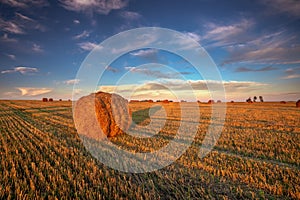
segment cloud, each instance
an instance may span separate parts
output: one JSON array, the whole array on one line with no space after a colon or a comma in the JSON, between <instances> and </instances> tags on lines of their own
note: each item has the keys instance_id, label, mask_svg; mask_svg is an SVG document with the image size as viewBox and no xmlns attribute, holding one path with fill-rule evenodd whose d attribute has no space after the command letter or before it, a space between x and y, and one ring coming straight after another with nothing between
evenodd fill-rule
<instances>
[{"instance_id":1,"label":"cloud","mask_svg":"<svg viewBox=\"0 0 300 200\"><path fill-rule=\"evenodd\" d=\"M4 31L8 33L17 34L25 34L25 32L22 27L22 25L20 25L13 21L6 21L0 18L0 28Z\"/></svg>"},{"instance_id":2,"label":"cloud","mask_svg":"<svg viewBox=\"0 0 300 200\"><path fill-rule=\"evenodd\" d=\"M137 20L141 18L142 16L142 15L136 12L128 11L122 11L124 12L120 12L120 16L125 19L128 20Z\"/></svg>"},{"instance_id":3,"label":"cloud","mask_svg":"<svg viewBox=\"0 0 300 200\"><path fill-rule=\"evenodd\" d=\"M270 34L259 37L244 43L243 45L234 45L227 48L229 55L222 64L229 64L239 62L248 62L258 64L256 63L265 64L295 64L300 63L299 55L300 53L300 45L294 45L297 41L298 36L289 34L285 31L281 31L274 33Z\"/></svg>"},{"instance_id":4,"label":"cloud","mask_svg":"<svg viewBox=\"0 0 300 200\"><path fill-rule=\"evenodd\" d=\"M95 43L89 42L82 42L84 43L80 43L78 44L80 48L86 51L90 51L94 49L94 48L101 49L102 47Z\"/></svg>"},{"instance_id":5,"label":"cloud","mask_svg":"<svg viewBox=\"0 0 300 200\"><path fill-rule=\"evenodd\" d=\"M5 34L1 37L1 41L6 42L10 42L14 43L18 41L18 40L14 38L10 38L7 33L3 33Z\"/></svg>"},{"instance_id":6,"label":"cloud","mask_svg":"<svg viewBox=\"0 0 300 200\"><path fill-rule=\"evenodd\" d=\"M19 89L17 90L21 91L21 95L24 96L35 96L45 94L50 92L54 89L50 88L39 88L23 87L18 87L15 89Z\"/></svg>"},{"instance_id":7,"label":"cloud","mask_svg":"<svg viewBox=\"0 0 300 200\"><path fill-rule=\"evenodd\" d=\"M32 49L34 52L41 53L44 51L41 47L41 46L34 43L32 47Z\"/></svg>"},{"instance_id":8,"label":"cloud","mask_svg":"<svg viewBox=\"0 0 300 200\"><path fill-rule=\"evenodd\" d=\"M285 80L289 79L293 79L300 78L300 67L297 67L293 68L289 68L285 70L285 75L281 77L281 79L285 79Z\"/></svg>"},{"instance_id":9,"label":"cloud","mask_svg":"<svg viewBox=\"0 0 300 200\"><path fill-rule=\"evenodd\" d=\"M17 57L13 54L5 54L7 57L13 60L17 59L15 58Z\"/></svg>"},{"instance_id":10,"label":"cloud","mask_svg":"<svg viewBox=\"0 0 300 200\"><path fill-rule=\"evenodd\" d=\"M15 13L16 15L17 16L23 20L31 21L35 21L33 19L20 13Z\"/></svg>"},{"instance_id":11,"label":"cloud","mask_svg":"<svg viewBox=\"0 0 300 200\"><path fill-rule=\"evenodd\" d=\"M176 78L176 74L178 77L178 74L170 73L165 73L159 70L155 70L149 69L144 67L144 68L137 67L133 67L127 66L129 67L125 67L125 69L133 73L137 73L146 75L151 77L160 78L174 78L174 75Z\"/></svg>"},{"instance_id":12,"label":"cloud","mask_svg":"<svg viewBox=\"0 0 300 200\"><path fill-rule=\"evenodd\" d=\"M111 10L115 10L120 9L126 6L128 1L116 0L83 0L85 1L79 0L60 0L61 4L61 6L68 10L75 11L75 12L94 13L104 14L107 15Z\"/></svg>"},{"instance_id":13,"label":"cloud","mask_svg":"<svg viewBox=\"0 0 300 200\"><path fill-rule=\"evenodd\" d=\"M267 66L265 67L260 68L256 68L240 67L236 68L235 72L261 72L270 71L277 70L278 68L271 66Z\"/></svg>"},{"instance_id":14,"label":"cloud","mask_svg":"<svg viewBox=\"0 0 300 200\"><path fill-rule=\"evenodd\" d=\"M80 21L76 19L72 21L74 22L72 23L76 24L80 24Z\"/></svg>"},{"instance_id":15,"label":"cloud","mask_svg":"<svg viewBox=\"0 0 300 200\"><path fill-rule=\"evenodd\" d=\"M74 36L73 39L80 39L89 37L90 33L89 31L84 30L83 32L79 34Z\"/></svg>"},{"instance_id":16,"label":"cloud","mask_svg":"<svg viewBox=\"0 0 300 200\"><path fill-rule=\"evenodd\" d=\"M71 80L67 80L63 82L64 84L71 85L77 84L81 81L78 79L69 79Z\"/></svg>"},{"instance_id":17,"label":"cloud","mask_svg":"<svg viewBox=\"0 0 300 200\"><path fill-rule=\"evenodd\" d=\"M120 93L124 97L128 99L136 98L137 99L165 99L163 98L172 99L176 100L176 95L180 100L181 98L188 99L193 99L196 95L197 99L205 99L207 100L211 98L210 90L209 92L208 88L208 84L211 88L225 88L226 95L231 98L233 97L238 98L248 98L248 95L252 95L258 93L263 93L264 91L269 85L264 83L248 81L226 81L204 80L193 80L171 79L161 79L154 81L149 81L142 84L114 85L99 86L101 91ZM219 91L212 91L217 93ZM215 95L221 98L221 96Z\"/></svg>"},{"instance_id":18,"label":"cloud","mask_svg":"<svg viewBox=\"0 0 300 200\"><path fill-rule=\"evenodd\" d=\"M10 5L10 6L19 8L23 8L40 7L44 7L49 5L47 1L45 0L0 0L1 3Z\"/></svg>"},{"instance_id":19,"label":"cloud","mask_svg":"<svg viewBox=\"0 0 300 200\"><path fill-rule=\"evenodd\" d=\"M108 71L114 72L114 73L118 72L118 69L114 68L110 66L107 66L105 69Z\"/></svg>"},{"instance_id":20,"label":"cloud","mask_svg":"<svg viewBox=\"0 0 300 200\"><path fill-rule=\"evenodd\" d=\"M38 71L38 69L36 68L26 67L18 66L20 67L16 67L13 69L1 71L1 74L12 73L17 73L17 72L22 74L24 75L37 73Z\"/></svg>"},{"instance_id":21,"label":"cloud","mask_svg":"<svg viewBox=\"0 0 300 200\"><path fill-rule=\"evenodd\" d=\"M188 32L184 34L188 35L187 36L198 42L200 41L201 37L201 36L196 33Z\"/></svg>"},{"instance_id":22,"label":"cloud","mask_svg":"<svg viewBox=\"0 0 300 200\"><path fill-rule=\"evenodd\" d=\"M252 27L254 23L252 20L248 19L243 19L238 22L232 24L226 25L219 25L212 23L210 23L206 25L207 29L204 35L201 37L207 45L212 46L226 46L232 44L236 44L237 41L241 41L246 40L247 36L247 31Z\"/></svg>"},{"instance_id":23,"label":"cloud","mask_svg":"<svg viewBox=\"0 0 300 200\"><path fill-rule=\"evenodd\" d=\"M152 56L157 54L157 50L155 49L148 49L144 50L140 50L130 53L130 55L134 56L147 57Z\"/></svg>"},{"instance_id":24,"label":"cloud","mask_svg":"<svg viewBox=\"0 0 300 200\"><path fill-rule=\"evenodd\" d=\"M278 12L288 14L286 15L290 15L298 17L300 16L300 3L299 1L291 0L263 0L262 2L267 6L273 10L275 10L271 13L275 13L278 14Z\"/></svg>"}]
</instances>

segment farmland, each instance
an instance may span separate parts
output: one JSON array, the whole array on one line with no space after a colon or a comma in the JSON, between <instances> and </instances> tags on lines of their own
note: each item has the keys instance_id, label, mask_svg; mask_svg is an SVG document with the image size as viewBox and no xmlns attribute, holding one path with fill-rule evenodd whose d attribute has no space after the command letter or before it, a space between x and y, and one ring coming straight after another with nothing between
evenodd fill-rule
<instances>
[{"instance_id":1,"label":"farmland","mask_svg":"<svg viewBox=\"0 0 300 200\"><path fill-rule=\"evenodd\" d=\"M198 151L210 122L211 110L211 105L205 104L199 104L201 116L196 137L190 148L176 161L170 165L157 171L139 174L123 173L110 168L93 158L85 148L76 131L72 116L72 102L8 101L2 100L0 106L0 199L25 198L29 199L36 198L60 199L64 198L101 199L235 199L300 199L300 109L295 107L295 103L290 101L286 104L274 103L228 103L225 123L222 134L213 150L203 159L198 157ZM139 139L126 135L121 135L111 139L112 142L130 151L137 152L150 152L158 149L165 145L176 133L180 116L178 105L175 103L161 104L169 112L167 121L160 133L155 138ZM141 117L145 114L139 111L145 110L155 103L138 103L129 104L132 111L139 114L133 120L141 125L149 123L149 119Z\"/></svg>"}]
</instances>

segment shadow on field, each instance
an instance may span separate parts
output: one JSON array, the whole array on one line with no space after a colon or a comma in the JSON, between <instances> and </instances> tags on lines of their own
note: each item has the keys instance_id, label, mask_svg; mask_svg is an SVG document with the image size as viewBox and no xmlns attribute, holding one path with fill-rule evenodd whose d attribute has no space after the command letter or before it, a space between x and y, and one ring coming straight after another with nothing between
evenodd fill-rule
<instances>
[{"instance_id":1,"label":"shadow on field","mask_svg":"<svg viewBox=\"0 0 300 200\"><path fill-rule=\"evenodd\" d=\"M154 115L156 112L160 110L162 106L158 105L160 106L155 106L144 109L139 110L132 113L132 119L135 124L139 125L145 121L149 119L150 119L150 115Z\"/></svg>"}]
</instances>

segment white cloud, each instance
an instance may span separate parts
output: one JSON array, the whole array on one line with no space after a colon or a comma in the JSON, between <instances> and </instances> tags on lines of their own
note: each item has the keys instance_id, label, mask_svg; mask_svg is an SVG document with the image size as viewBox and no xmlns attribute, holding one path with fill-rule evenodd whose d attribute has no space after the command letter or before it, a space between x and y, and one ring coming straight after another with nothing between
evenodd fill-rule
<instances>
[{"instance_id":1,"label":"white cloud","mask_svg":"<svg viewBox=\"0 0 300 200\"><path fill-rule=\"evenodd\" d=\"M202 39L210 46L226 46L232 44L236 44L237 42L246 41L247 35L247 31L252 27L254 23L252 20L247 19L243 19L235 23L227 25L219 25L211 23L206 25L208 28L206 32L203 36Z\"/></svg>"},{"instance_id":2,"label":"white cloud","mask_svg":"<svg viewBox=\"0 0 300 200\"><path fill-rule=\"evenodd\" d=\"M0 0L1 3L7 4L13 7L22 8L30 8L34 6L37 7L44 7L49 5L47 1L45 0Z\"/></svg>"},{"instance_id":3,"label":"white cloud","mask_svg":"<svg viewBox=\"0 0 300 200\"><path fill-rule=\"evenodd\" d=\"M15 58L17 57L13 54L6 54L6 56L13 60L17 59Z\"/></svg>"},{"instance_id":4,"label":"white cloud","mask_svg":"<svg viewBox=\"0 0 300 200\"><path fill-rule=\"evenodd\" d=\"M86 51L90 51L94 49L95 48L99 49L103 48L99 45L95 43L89 42L82 42L84 43L80 43L78 44L80 48Z\"/></svg>"},{"instance_id":5,"label":"white cloud","mask_svg":"<svg viewBox=\"0 0 300 200\"><path fill-rule=\"evenodd\" d=\"M33 74L38 72L38 69L36 68L27 67L23 67L19 66L21 67L16 67L13 69L1 71L1 74L11 73L15 73L18 72L24 75L29 74Z\"/></svg>"},{"instance_id":6,"label":"white cloud","mask_svg":"<svg viewBox=\"0 0 300 200\"><path fill-rule=\"evenodd\" d=\"M130 53L130 55L134 56L138 56L145 57L155 55L157 54L157 50L155 49L147 49L145 50L140 50Z\"/></svg>"},{"instance_id":7,"label":"white cloud","mask_svg":"<svg viewBox=\"0 0 300 200\"><path fill-rule=\"evenodd\" d=\"M13 43L18 41L18 40L14 38L10 38L7 33L3 33L5 34L1 37L1 41L6 42L12 42Z\"/></svg>"},{"instance_id":8,"label":"white cloud","mask_svg":"<svg viewBox=\"0 0 300 200\"><path fill-rule=\"evenodd\" d=\"M81 81L78 79L69 79L71 80L67 80L63 82L64 84L71 85L77 84Z\"/></svg>"},{"instance_id":9,"label":"white cloud","mask_svg":"<svg viewBox=\"0 0 300 200\"><path fill-rule=\"evenodd\" d=\"M206 101L211 98L211 92L217 93L217 95L215 96L222 98L222 91L217 91L213 89L225 88L226 96L237 99L242 99L244 102L244 99L248 98L248 95L252 96L265 92L269 86L268 84L258 82L246 81L226 81L204 80L193 80L171 79L159 79L155 81L149 81L142 84L114 85L99 86L101 91L119 93L124 97L128 99L164 99L164 98L176 100L176 95L179 100L183 99L190 100L195 98ZM208 86L210 86L213 91L209 91Z\"/></svg>"},{"instance_id":10,"label":"white cloud","mask_svg":"<svg viewBox=\"0 0 300 200\"><path fill-rule=\"evenodd\" d=\"M17 24L16 22L12 21L6 21L0 18L0 27L3 31L14 34L25 34L25 30L24 32L23 28L21 24Z\"/></svg>"},{"instance_id":11,"label":"white cloud","mask_svg":"<svg viewBox=\"0 0 300 200\"><path fill-rule=\"evenodd\" d=\"M300 74L292 74L294 75L289 75L281 77L281 79L293 79L300 78Z\"/></svg>"},{"instance_id":12,"label":"white cloud","mask_svg":"<svg viewBox=\"0 0 300 200\"><path fill-rule=\"evenodd\" d=\"M104 14L106 15L112 10L120 9L126 6L128 1L118 0L60 0L61 4L65 9L78 12L91 13L95 12L100 14Z\"/></svg>"},{"instance_id":13,"label":"white cloud","mask_svg":"<svg viewBox=\"0 0 300 200\"><path fill-rule=\"evenodd\" d=\"M120 16L124 18L124 19L131 20L136 20L141 18L142 17L141 14L140 14L136 12L128 11L124 11L120 13Z\"/></svg>"},{"instance_id":14,"label":"white cloud","mask_svg":"<svg viewBox=\"0 0 300 200\"><path fill-rule=\"evenodd\" d=\"M32 50L36 52L40 53L44 51L41 47L41 46L34 43L32 47Z\"/></svg>"},{"instance_id":15,"label":"white cloud","mask_svg":"<svg viewBox=\"0 0 300 200\"><path fill-rule=\"evenodd\" d=\"M74 36L73 39L80 39L89 37L90 33L89 31L84 30L83 32L79 34Z\"/></svg>"},{"instance_id":16,"label":"white cloud","mask_svg":"<svg viewBox=\"0 0 300 200\"><path fill-rule=\"evenodd\" d=\"M188 32L184 34L188 35L187 36L198 42L200 41L201 37L201 36L196 33Z\"/></svg>"},{"instance_id":17,"label":"white cloud","mask_svg":"<svg viewBox=\"0 0 300 200\"><path fill-rule=\"evenodd\" d=\"M74 22L72 23L76 24L80 24L80 21L76 19L72 21Z\"/></svg>"},{"instance_id":18,"label":"white cloud","mask_svg":"<svg viewBox=\"0 0 300 200\"><path fill-rule=\"evenodd\" d=\"M277 12L283 13L287 13L285 14L292 15L298 17L300 16L300 2L296 0L263 0L262 2L267 6L276 12L273 11L272 14L276 13L277 14L279 13Z\"/></svg>"},{"instance_id":19,"label":"white cloud","mask_svg":"<svg viewBox=\"0 0 300 200\"><path fill-rule=\"evenodd\" d=\"M285 75L280 78L282 79L286 79L284 80L289 79L295 79L300 78L300 67L297 67L293 68L289 68L285 70Z\"/></svg>"},{"instance_id":20,"label":"white cloud","mask_svg":"<svg viewBox=\"0 0 300 200\"><path fill-rule=\"evenodd\" d=\"M24 96L35 96L45 94L50 92L54 89L50 88L39 88L23 87L18 87L15 89L19 89L17 90L21 91L21 95Z\"/></svg>"}]
</instances>

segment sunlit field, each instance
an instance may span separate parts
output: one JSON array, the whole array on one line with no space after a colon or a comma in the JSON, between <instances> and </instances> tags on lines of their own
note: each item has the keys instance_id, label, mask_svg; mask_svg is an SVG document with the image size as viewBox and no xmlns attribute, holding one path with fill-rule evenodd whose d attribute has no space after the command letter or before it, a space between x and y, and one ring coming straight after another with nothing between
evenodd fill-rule
<instances>
[{"instance_id":1,"label":"sunlit field","mask_svg":"<svg viewBox=\"0 0 300 200\"><path fill-rule=\"evenodd\" d=\"M197 134L191 146L177 161L162 169L153 172L137 174L125 173L114 170L106 166L92 157L90 153L86 150L77 133L72 119L72 102L62 101L47 102L35 101L0 101L0 199L10 199L14 198L25 199L41 198L58 199L70 198L95 199L242 199L300 199L300 109L295 107L295 102L290 102L286 104L274 103L227 103L227 110L225 123L222 134L213 150L203 159L198 157L198 152L210 122L212 105L199 102L200 118ZM150 123L149 112L150 107L157 106L157 113L164 107L168 119L158 134L152 138L143 139L124 134L110 139L114 144L132 152L150 152L155 151L166 145L175 135L181 119L179 104L175 103L146 103L136 102L130 104L134 122L142 126ZM188 121L193 119L182 119Z\"/></svg>"}]
</instances>

